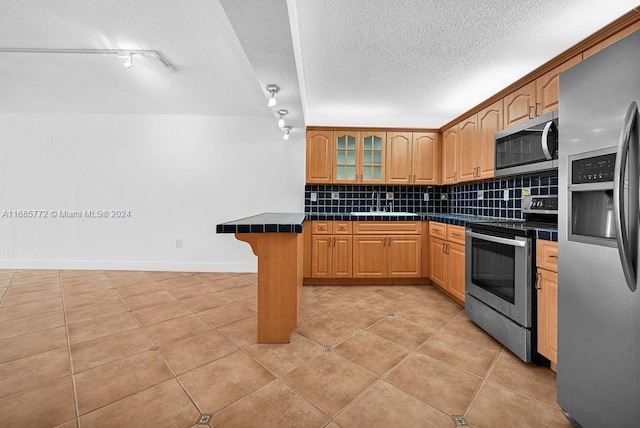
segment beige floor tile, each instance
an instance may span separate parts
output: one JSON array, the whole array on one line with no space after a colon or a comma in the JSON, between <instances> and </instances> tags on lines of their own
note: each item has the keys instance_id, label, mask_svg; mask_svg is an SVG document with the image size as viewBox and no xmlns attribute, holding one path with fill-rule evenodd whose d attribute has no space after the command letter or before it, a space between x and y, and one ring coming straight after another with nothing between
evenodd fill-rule
<instances>
[{"instance_id":1,"label":"beige floor tile","mask_svg":"<svg viewBox=\"0 0 640 428\"><path fill-rule=\"evenodd\" d=\"M54 298L46 300L42 300L13 306L4 307L0 307L0 322L7 322L22 317L46 313L49 312L59 312L63 310L63 301L61 297L59 298Z\"/></svg>"},{"instance_id":2,"label":"beige floor tile","mask_svg":"<svg viewBox=\"0 0 640 428\"><path fill-rule=\"evenodd\" d=\"M457 316L442 329L442 332L477 342L486 347L494 349L501 349L503 346L492 337L465 316Z\"/></svg>"},{"instance_id":3,"label":"beige floor tile","mask_svg":"<svg viewBox=\"0 0 640 428\"><path fill-rule=\"evenodd\" d=\"M235 303L218 307L197 313L205 320L215 327L219 327L239 321L251 317L256 316L256 312L239 303Z\"/></svg>"},{"instance_id":4,"label":"beige floor tile","mask_svg":"<svg viewBox=\"0 0 640 428\"><path fill-rule=\"evenodd\" d=\"M79 413L82 415L167 380L173 376L155 351L147 351L88 370L75 375L74 374Z\"/></svg>"},{"instance_id":5,"label":"beige floor tile","mask_svg":"<svg viewBox=\"0 0 640 428\"><path fill-rule=\"evenodd\" d=\"M140 284L152 282L155 282L152 277L148 274L144 272L138 272L137 274L133 274L130 272L120 275L114 276L114 274L110 272L107 272L107 275L111 283L117 288L124 287L136 284Z\"/></svg>"},{"instance_id":6,"label":"beige floor tile","mask_svg":"<svg viewBox=\"0 0 640 428\"><path fill-rule=\"evenodd\" d=\"M244 305L257 312L258 308L258 300L257 296L252 298L245 299L238 302Z\"/></svg>"},{"instance_id":7,"label":"beige floor tile","mask_svg":"<svg viewBox=\"0 0 640 428\"><path fill-rule=\"evenodd\" d=\"M17 305L18 305L57 298L63 297L60 286L58 288L15 295L6 295L2 303L2 308Z\"/></svg>"},{"instance_id":8,"label":"beige floor tile","mask_svg":"<svg viewBox=\"0 0 640 428\"><path fill-rule=\"evenodd\" d=\"M140 328L138 328L80 343L71 346L71 350L73 369L74 373L78 373L92 368L148 350L152 346Z\"/></svg>"},{"instance_id":9,"label":"beige floor tile","mask_svg":"<svg viewBox=\"0 0 640 428\"><path fill-rule=\"evenodd\" d=\"M397 312L401 309L407 306L410 303L390 297L386 297L377 293L375 293L362 299L367 305L376 309L381 310L387 313L393 312Z\"/></svg>"},{"instance_id":10,"label":"beige floor tile","mask_svg":"<svg viewBox=\"0 0 640 428\"><path fill-rule=\"evenodd\" d=\"M138 324L130 313L124 312L113 314L68 325L69 339L72 345L86 341L106 336L133 329L138 328Z\"/></svg>"},{"instance_id":11,"label":"beige floor tile","mask_svg":"<svg viewBox=\"0 0 640 428\"><path fill-rule=\"evenodd\" d=\"M236 403L215 415L211 427L275 428L288 427L298 427L302 428L313 427L321 427L330 419L305 400L297 393L281 381L271 383L243 400Z\"/></svg>"},{"instance_id":12,"label":"beige floor tile","mask_svg":"<svg viewBox=\"0 0 640 428\"><path fill-rule=\"evenodd\" d=\"M134 316L142 326L149 325L168 320L191 314L193 313L187 306L178 301L157 305L132 311Z\"/></svg>"},{"instance_id":13,"label":"beige floor tile","mask_svg":"<svg viewBox=\"0 0 640 428\"><path fill-rule=\"evenodd\" d=\"M65 347L0 364L0 397L2 397L40 385L70 375L68 349Z\"/></svg>"},{"instance_id":14,"label":"beige floor tile","mask_svg":"<svg viewBox=\"0 0 640 428\"><path fill-rule=\"evenodd\" d=\"M238 275L237 273L219 272L206 272L204 273L195 273L194 276L203 282L210 282L233 277Z\"/></svg>"},{"instance_id":15,"label":"beige floor tile","mask_svg":"<svg viewBox=\"0 0 640 428\"><path fill-rule=\"evenodd\" d=\"M335 347L334 352L344 357L379 376L381 376L400 362L410 351L394 342L390 341L375 334L364 331Z\"/></svg>"},{"instance_id":16,"label":"beige floor tile","mask_svg":"<svg viewBox=\"0 0 640 428\"><path fill-rule=\"evenodd\" d=\"M360 367L332 353L326 353L314 359L283 376L285 381L330 416L335 415L374 382L376 378Z\"/></svg>"},{"instance_id":17,"label":"beige floor tile","mask_svg":"<svg viewBox=\"0 0 640 428\"><path fill-rule=\"evenodd\" d=\"M257 315L249 318L229 324L217 329L233 342L233 343L242 348L248 347L257 343L257 338L258 334L257 329Z\"/></svg>"},{"instance_id":18,"label":"beige floor tile","mask_svg":"<svg viewBox=\"0 0 640 428\"><path fill-rule=\"evenodd\" d=\"M454 318L461 309L457 308L454 312L449 308L440 308L436 306L428 307L415 304L411 304L395 312L398 316L412 320L412 321L425 324L436 329L442 328L446 324Z\"/></svg>"},{"instance_id":19,"label":"beige floor tile","mask_svg":"<svg viewBox=\"0 0 640 428\"><path fill-rule=\"evenodd\" d=\"M238 351L184 374L179 377L180 381L194 400L203 413L214 413L228 405L233 403L275 379L272 374L242 351Z\"/></svg>"},{"instance_id":20,"label":"beige floor tile","mask_svg":"<svg viewBox=\"0 0 640 428\"><path fill-rule=\"evenodd\" d=\"M175 288L193 285L200 283L201 281L197 278L193 276L182 276L160 281L157 283L167 290Z\"/></svg>"},{"instance_id":21,"label":"beige floor tile","mask_svg":"<svg viewBox=\"0 0 640 428\"><path fill-rule=\"evenodd\" d=\"M442 333L437 333L430 338L427 342L417 350L420 352L451 364L482 377L484 377L493 362L498 354L498 350L484 347L475 342L455 336Z\"/></svg>"},{"instance_id":22,"label":"beige floor tile","mask_svg":"<svg viewBox=\"0 0 640 428\"><path fill-rule=\"evenodd\" d=\"M100 304L110 303L114 301L120 301L120 297L116 290L106 289L104 290L96 291L89 293L78 294L69 296L65 296L65 306L69 309L82 306Z\"/></svg>"},{"instance_id":23,"label":"beige floor tile","mask_svg":"<svg viewBox=\"0 0 640 428\"><path fill-rule=\"evenodd\" d=\"M382 319L387 317L388 313L381 310L372 308L361 302L357 302L337 309L330 314L331 317L342 320L358 328L365 329L369 327Z\"/></svg>"},{"instance_id":24,"label":"beige floor tile","mask_svg":"<svg viewBox=\"0 0 640 428\"><path fill-rule=\"evenodd\" d=\"M372 333L374 333L382 337L395 342L409 349L414 349L420 345L432 335L437 330L422 323L418 323L410 320L397 317L388 317L383 319L366 330Z\"/></svg>"},{"instance_id":25,"label":"beige floor tile","mask_svg":"<svg viewBox=\"0 0 640 428\"><path fill-rule=\"evenodd\" d=\"M97 303L73 308L69 308L66 310L67 316L67 322L71 324L94 319L105 316L120 313L127 311L126 305L120 300L115 300L104 303Z\"/></svg>"},{"instance_id":26,"label":"beige floor tile","mask_svg":"<svg viewBox=\"0 0 640 428\"><path fill-rule=\"evenodd\" d=\"M58 272L53 273L41 274L40 271L29 271L27 272L19 272L14 275L11 281L10 286L20 286L46 282L59 282L60 280Z\"/></svg>"},{"instance_id":27,"label":"beige floor tile","mask_svg":"<svg viewBox=\"0 0 640 428\"><path fill-rule=\"evenodd\" d=\"M107 281L99 281L76 285L63 287L63 293L65 297L72 296L76 296L84 294L113 289L113 285Z\"/></svg>"},{"instance_id":28,"label":"beige floor tile","mask_svg":"<svg viewBox=\"0 0 640 428\"><path fill-rule=\"evenodd\" d=\"M210 326L196 315L192 314L144 327L144 329L155 345L164 345L173 342L207 331L211 330Z\"/></svg>"},{"instance_id":29,"label":"beige floor tile","mask_svg":"<svg viewBox=\"0 0 640 428\"><path fill-rule=\"evenodd\" d=\"M0 425L4 428L47 427L61 424L75 417L74 401L71 377L67 376L49 383L24 391L0 399Z\"/></svg>"},{"instance_id":30,"label":"beige floor tile","mask_svg":"<svg viewBox=\"0 0 640 428\"><path fill-rule=\"evenodd\" d=\"M130 309L134 310L157 305L165 303L175 302L177 299L171 295L168 291L160 291L152 293L127 297L122 298L126 304Z\"/></svg>"},{"instance_id":31,"label":"beige floor tile","mask_svg":"<svg viewBox=\"0 0 640 428\"><path fill-rule=\"evenodd\" d=\"M11 296L29 293L36 292L60 289L61 285L58 281L51 281L49 282L37 283L32 285L16 286L10 287L7 291L6 295Z\"/></svg>"},{"instance_id":32,"label":"beige floor tile","mask_svg":"<svg viewBox=\"0 0 640 428\"><path fill-rule=\"evenodd\" d=\"M552 370L547 367L536 366L532 364L525 363L507 349L503 349L499 356L497 361L488 378L490 380L512 389L516 391L552 405L556 405L556 375Z\"/></svg>"},{"instance_id":33,"label":"beige floor tile","mask_svg":"<svg viewBox=\"0 0 640 428\"><path fill-rule=\"evenodd\" d=\"M202 312L206 310L235 303L233 299L219 292L213 292L206 294L198 295L180 300L194 312Z\"/></svg>"},{"instance_id":34,"label":"beige floor tile","mask_svg":"<svg viewBox=\"0 0 640 428\"><path fill-rule=\"evenodd\" d=\"M20 318L19 322L0 322L0 339L10 337L23 335L60 326L65 324L64 314L63 311L57 311L41 314L28 316Z\"/></svg>"},{"instance_id":35,"label":"beige floor tile","mask_svg":"<svg viewBox=\"0 0 640 428\"><path fill-rule=\"evenodd\" d=\"M247 348L246 351L268 368L276 374L281 375L289 371L324 352L324 348L316 343L294 332L291 335L291 342L287 344L255 344Z\"/></svg>"},{"instance_id":36,"label":"beige floor tile","mask_svg":"<svg viewBox=\"0 0 640 428\"><path fill-rule=\"evenodd\" d=\"M403 390L437 408L450 414L462 414L467 407L481 382L482 378L463 371L441 361L419 354L413 354L398 367L386 376L386 380Z\"/></svg>"},{"instance_id":37,"label":"beige floor tile","mask_svg":"<svg viewBox=\"0 0 640 428\"><path fill-rule=\"evenodd\" d=\"M247 286L242 286L224 290L224 294L227 295L237 301L238 301L258 296L258 290L257 285L245 285Z\"/></svg>"},{"instance_id":38,"label":"beige floor tile","mask_svg":"<svg viewBox=\"0 0 640 428\"><path fill-rule=\"evenodd\" d=\"M212 284L220 290L224 290L241 286L244 286L253 283L240 275L236 275L212 281Z\"/></svg>"},{"instance_id":39,"label":"beige floor tile","mask_svg":"<svg viewBox=\"0 0 640 428\"><path fill-rule=\"evenodd\" d=\"M382 380L336 419L343 428L364 428L413 427L430 428L453 427L453 422L447 414L425 403L405 392Z\"/></svg>"},{"instance_id":40,"label":"beige floor tile","mask_svg":"<svg viewBox=\"0 0 640 428\"><path fill-rule=\"evenodd\" d=\"M431 286L389 286L383 289L378 293L382 296L388 297L410 303L415 302L415 301L424 297L426 293L425 290Z\"/></svg>"},{"instance_id":41,"label":"beige floor tile","mask_svg":"<svg viewBox=\"0 0 640 428\"><path fill-rule=\"evenodd\" d=\"M494 383L488 382L484 384L465 417L467 422L478 428L491 427L519 427L523 428L534 427L563 427L570 428L571 426L557 406L551 406L506 388L501 387Z\"/></svg>"},{"instance_id":42,"label":"beige floor tile","mask_svg":"<svg viewBox=\"0 0 640 428\"><path fill-rule=\"evenodd\" d=\"M143 283L135 284L117 288L118 292L122 298L137 296L145 294L149 294L162 291L165 291L164 288L159 285L155 282L149 282Z\"/></svg>"},{"instance_id":43,"label":"beige floor tile","mask_svg":"<svg viewBox=\"0 0 640 428\"><path fill-rule=\"evenodd\" d=\"M44 330L20 336L16 336L4 339L0 339L0 363L3 363L42 353L67 346L66 328L63 325L52 329Z\"/></svg>"},{"instance_id":44,"label":"beige floor tile","mask_svg":"<svg viewBox=\"0 0 640 428\"><path fill-rule=\"evenodd\" d=\"M216 331L211 330L206 332L195 335L188 338L164 345L160 348L160 352L176 375L179 375L189 371L225 356L238 350L238 347Z\"/></svg>"},{"instance_id":45,"label":"beige floor tile","mask_svg":"<svg viewBox=\"0 0 640 428\"><path fill-rule=\"evenodd\" d=\"M143 427L170 428L189 427L193 425L199 416L199 412L175 380L171 379L120 400L80 417L81 427L119 428L128 427Z\"/></svg>"},{"instance_id":46,"label":"beige floor tile","mask_svg":"<svg viewBox=\"0 0 640 428\"><path fill-rule=\"evenodd\" d=\"M165 271L162 272L150 272L149 275L151 277L156 281L162 281L164 280L184 277L191 277L196 275L191 272L185 272Z\"/></svg>"},{"instance_id":47,"label":"beige floor tile","mask_svg":"<svg viewBox=\"0 0 640 428\"><path fill-rule=\"evenodd\" d=\"M71 420L59 425L55 426L55 428L78 428L77 418L76 420L75 418Z\"/></svg>"},{"instance_id":48,"label":"beige floor tile","mask_svg":"<svg viewBox=\"0 0 640 428\"><path fill-rule=\"evenodd\" d=\"M344 321L327 316L325 316L298 326L295 330L299 334L313 340L323 346L328 347L332 347L344 341L361 330Z\"/></svg>"},{"instance_id":49,"label":"beige floor tile","mask_svg":"<svg viewBox=\"0 0 640 428\"><path fill-rule=\"evenodd\" d=\"M63 287L74 286L92 283L96 283L101 282L110 283L110 282L106 274L99 272L89 273L82 275L69 276L63 272L62 275L62 283Z\"/></svg>"},{"instance_id":50,"label":"beige floor tile","mask_svg":"<svg viewBox=\"0 0 640 428\"><path fill-rule=\"evenodd\" d=\"M205 295L210 294L216 294L221 290L215 286L214 283L204 283L200 283L183 287L173 288L168 290L175 298L183 300L188 299L193 297Z\"/></svg>"}]
</instances>

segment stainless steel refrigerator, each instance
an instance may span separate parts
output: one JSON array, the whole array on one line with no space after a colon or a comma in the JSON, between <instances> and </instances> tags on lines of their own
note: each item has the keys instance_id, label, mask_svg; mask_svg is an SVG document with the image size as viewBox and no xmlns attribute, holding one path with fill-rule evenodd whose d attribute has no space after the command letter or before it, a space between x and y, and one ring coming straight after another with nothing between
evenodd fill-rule
<instances>
[{"instance_id":1,"label":"stainless steel refrigerator","mask_svg":"<svg viewBox=\"0 0 640 428\"><path fill-rule=\"evenodd\" d=\"M640 117L636 103L640 104L640 30L610 46L560 75L559 134L559 203L558 352L557 401L575 426L592 427L640 427L640 288L638 284L640 261L639 209Z\"/></svg>"}]
</instances>

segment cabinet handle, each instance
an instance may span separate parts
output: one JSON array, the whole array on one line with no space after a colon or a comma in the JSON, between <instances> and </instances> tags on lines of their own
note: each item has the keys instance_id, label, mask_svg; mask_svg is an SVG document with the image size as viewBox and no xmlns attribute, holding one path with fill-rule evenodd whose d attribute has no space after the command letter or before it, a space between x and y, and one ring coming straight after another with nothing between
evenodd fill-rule
<instances>
[{"instance_id":1,"label":"cabinet handle","mask_svg":"<svg viewBox=\"0 0 640 428\"><path fill-rule=\"evenodd\" d=\"M413 184L417 183L416 182L416 176L414 173L413 178Z\"/></svg>"},{"instance_id":2,"label":"cabinet handle","mask_svg":"<svg viewBox=\"0 0 640 428\"><path fill-rule=\"evenodd\" d=\"M540 115L540 111L539 110L541 106L541 103L537 102L535 105L535 116L539 116Z\"/></svg>"},{"instance_id":3,"label":"cabinet handle","mask_svg":"<svg viewBox=\"0 0 640 428\"><path fill-rule=\"evenodd\" d=\"M535 106L529 106L529 112L528 117L529 119L533 119L535 116L534 117L535 111L534 113Z\"/></svg>"},{"instance_id":4,"label":"cabinet handle","mask_svg":"<svg viewBox=\"0 0 640 428\"><path fill-rule=\"evenodd\" d=\"M558 255L556 255L552 254L552 255L547 256L550 258L558 259Z\"/></svg>"},{"instance_id":5,"label":"cabinet handle","mask_svg":"<svg viewBox=\"0 0 640 428\"><path fill-rule=\"evenodd\" d=\"M454 174L454 181L457 181L457 171L455 171Z\"/></svg>"},{"instance_id":6,"label":"cabinet handle","mask_svg":"<svg viewBox=\"0 0 640 428\"><path fill-rule=\"evenodd\" d=\"M536 275L536 289L540 290L541 288L541 284L540 286L541 280L541 274L538 272Z\"/></svg>"},{"instance_id":7,"label":"cabinet handle","mask_svg":"<svg viewBox=\"0 0 640 428\"><path fill-rule=\"evenodd\" d=\"M334 236L333 241L333 247L335 247L336 238Z\"/></svg>"},{"instance_id":8,"label":"cabinet handle","mask_svg":"<svg viewBox=\"0 0 640 428\"><path fill-rule=\"evenodd\" d=\"M455 237L460 237L460 234L456 232L452 232L452 235Z\"/></svg>"}]
</instances>

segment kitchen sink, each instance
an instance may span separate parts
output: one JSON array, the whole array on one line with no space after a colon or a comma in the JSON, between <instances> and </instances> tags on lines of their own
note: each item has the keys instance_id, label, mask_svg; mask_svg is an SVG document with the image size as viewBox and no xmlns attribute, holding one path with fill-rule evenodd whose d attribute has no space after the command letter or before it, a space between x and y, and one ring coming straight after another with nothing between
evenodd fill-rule
<instances>
[{"instance_id":1,"label":"kitchen sink","mask_svg":"<svg viewBox=\"0 0 640 428\"><path fill-rule=\"evenodd\" d=\"M389 217L404 216L417 216L417 214L408 212L397 212L375 211L366 211L364 212L353 212L349 213L350 215L355 216L385 216Z\"/></svg>"}]
</instances>

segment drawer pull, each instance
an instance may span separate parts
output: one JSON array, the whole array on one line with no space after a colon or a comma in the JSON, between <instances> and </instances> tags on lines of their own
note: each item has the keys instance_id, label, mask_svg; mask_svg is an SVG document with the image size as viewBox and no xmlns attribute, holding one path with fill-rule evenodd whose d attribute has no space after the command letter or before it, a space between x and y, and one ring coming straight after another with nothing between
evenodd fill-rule
<instances>
[{"instance_id":1,"label":"drawer pull","mask_svg":"<svg viewBox=\"0 0 640 428\"><path fill-rule=\"evenodd\" d=\"M556 255L552 255L554 254L547 256L550 258L558 259L558 256Z\"/></svg>"},{"instance_id":2,"label":"drawer pull","mask_svg":"<svg viewBox=\"0 0 640 428\"><path fill-rule=\"evenodd\" d=\"M538 272L536 275L536 289L540 290L541 288L541 273Z\"/></svg>"}]
</instances>

